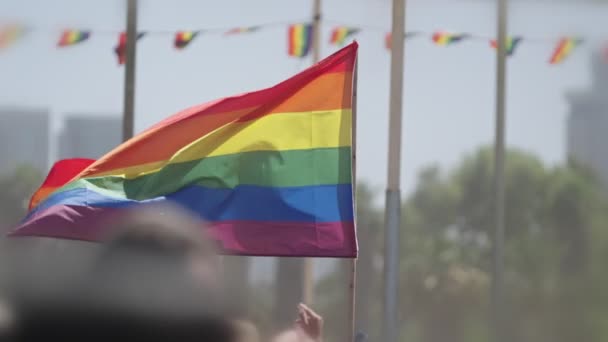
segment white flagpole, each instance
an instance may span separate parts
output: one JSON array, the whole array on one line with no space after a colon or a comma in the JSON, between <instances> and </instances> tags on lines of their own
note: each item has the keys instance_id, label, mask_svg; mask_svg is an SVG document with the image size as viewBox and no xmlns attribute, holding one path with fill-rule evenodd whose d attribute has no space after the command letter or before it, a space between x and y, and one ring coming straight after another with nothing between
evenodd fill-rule
<instances>
[{"instance_id":1,"label":"white flagpole","mask_svg":"<svg viewBox=\"0 0 608 342\"><path fill-rule=\"evenodd\" d=\"M400 254L401 204L400 181L402 133L402 103L404 60L405 18L405 0L393 0L392 17L391 53L390 98L389 109L390 113L389 124L388 169L386 200L386 215L384 271L384 283L385 287L384 296L384 342L397 342L399 333L398 310L399 260Z\"/></svg>"},{"instance_id":2,"label":"white flagpole","mask_svg":"<svg viewBox=\"0 0 608 342\"><path fill-rule=\"evenodd\" d=\"M130 139L134 133L134 115L135 93L136 44L137 38L137 0L127 0L126 36L127 34L126 51L125 76L124 83L124 99L123 122L123 141Z\"/></svg>"},{"instance_id":3,"label":"white flagpole","mask_svg":"<svg viewBox=\"0 0 608 342\"><path fill-rule=\"evenodd\" d=\"M505 208L505 176L504 172L505 166L505 120L506 62L507 55L506 51L507 35L507 0L497 0L497 27L496 72L496 106L495 129L494 191L495 227L493 246L492 287L491 292L492 318L492 330L494 334L494 341L498 342L504 339L502 326L504 299L504 254Z\"/></svg>"}]
</instances>

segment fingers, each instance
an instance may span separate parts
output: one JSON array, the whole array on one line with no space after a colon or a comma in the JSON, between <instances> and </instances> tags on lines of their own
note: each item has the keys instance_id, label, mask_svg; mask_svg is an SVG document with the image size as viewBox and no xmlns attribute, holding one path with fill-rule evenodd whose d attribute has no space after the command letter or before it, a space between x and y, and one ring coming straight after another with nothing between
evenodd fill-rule
<instances>
[{"instance_id":1,"label":"fingers","mask_svg":"<svg viewBox=\"0 0 608 342\"><path fill-rule=\"evenodd\" d=\"M306 311L307 307L302 304L299 304L298 307L298 320L302 321L305 324L303 325L308 325L309 323L310 316L307 310Z\"/></svg>"},{"instance_id":2,"label":"fingers","mask_svg":"<svg viewBox=\"0 0 608 342\"><path fill-rule=\"evenodd\" d=\"M310 308L301 302L298 306L298 308L299 312L307 317L307 320L313 319L318 321L322 321L322 317Z\"/></svg>"}]
</instances>

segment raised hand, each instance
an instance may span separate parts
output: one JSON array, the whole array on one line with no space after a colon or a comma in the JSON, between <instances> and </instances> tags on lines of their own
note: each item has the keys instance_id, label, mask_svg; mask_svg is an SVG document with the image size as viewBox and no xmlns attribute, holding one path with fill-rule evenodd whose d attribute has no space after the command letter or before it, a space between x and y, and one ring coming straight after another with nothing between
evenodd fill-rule
<instances>
[{"instance_id":1,"label":"raised hand","mask_svg":"<svg viewBox=\"0 0 608 342\"><path fill-rule=\"evenodd\" d=\"M322 342L323 324L323 318L307 306L302 303L298 305L298 318L296 321L296 327L306 338L315 342Z\"/></svg>"}]
</instances>

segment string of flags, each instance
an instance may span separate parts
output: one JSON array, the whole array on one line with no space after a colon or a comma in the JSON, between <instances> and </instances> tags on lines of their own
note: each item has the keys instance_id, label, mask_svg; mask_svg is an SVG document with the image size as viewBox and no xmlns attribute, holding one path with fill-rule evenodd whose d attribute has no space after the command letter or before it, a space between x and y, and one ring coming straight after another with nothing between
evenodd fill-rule
<instances>
[{"instance_id":1,"label":"string of flags","mask_svg":"<svg viewBox=\"0 0 608 342\"><path fill-rule=\"evenodd\" d=\"M313 26L309 23L285 24L278 25L287 25L287 53L289 57L303 58L309 55L312 46ZM239 27L220 30L203 30L189 31L183 30L175 32L173 44L175 49L182 50L188 47L195 39L203 34L207 34L220 32L225 36L231 36L254 33L266 27L274 26L278 24L267 24L251 26ZM405 39L427 36L435 45L445 47L457 44L467 40L484 40L489 42L490 47L496 49L497 43L494 38L478 36L466 33L458 33L445 31L427 32L416 32L405 32ZM562 63L572 54L575 49L586 41L577 35L558 38L548 62L553 65ZM18 24L0 26L0 51L13 45L34 29ZM65 48L81 44L90 40L95 31L90 30L83 30L69 29L61 32L57 43L57 48ZM362 27L337 25L331 29L329 44L337 47L342 46L362 31ZM527 38L523 36L509 36L506 42L506 54L512 57L523 42L550 42L554 39L541 39ZM127 38L125 32L117 32L118 40L114 50L119 65L124 64ZM154 31L144 31L137 34L137 41L148 34L164 34L168 32ZM385 36L384 45L390 51L392 38L389 32ZM604 45L604 59L608 63L608 40ZM378 31L377 27L370 30Z\"/></svg>"}]
</instances>

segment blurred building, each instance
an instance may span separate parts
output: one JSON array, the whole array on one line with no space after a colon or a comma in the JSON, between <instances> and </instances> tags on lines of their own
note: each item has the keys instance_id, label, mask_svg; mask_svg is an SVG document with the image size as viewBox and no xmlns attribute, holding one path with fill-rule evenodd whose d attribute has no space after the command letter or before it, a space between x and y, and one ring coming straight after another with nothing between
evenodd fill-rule
<instances>
[{"instance_id":1,"label":"blurred building","mask_svg":"<svg viewBox=\"0 0 608 342\"><path fill-rule=\"evenodd\" d=\"M74 158L79 157L96 159L108 152L121 143L122 139L122 122L120 116L114 115L80 115L71 114L64 116L63 127L59 136L58 159Z\"/></svg>"},{"instance_id":2,"label":"blurred building","mask_svg":"<svg viewBox=\"0 0 608 342\"><path fill-rule=\"evenodd\" d=\"M608 143L608 65L599 51L592 56L592 83L590 89L568 93L567 98L570 105L570 111L567 121L567 149L568 157L592 169L604 184L608 187L608 153L606 147Z\"/></svg>"},{"instance_id":3,"label":"blurred building","mask_svg":"<svg viewBox=\"0 0 608 342\"><path fill-rule=\"evenodd\" d=\"M19 165L30 165L38 169L43 173L46 173L49 162L49 142L50 120L49 110L44 109L16 108L0 108L0 174L11 172Z\"/></svg>"}]
</instances>

